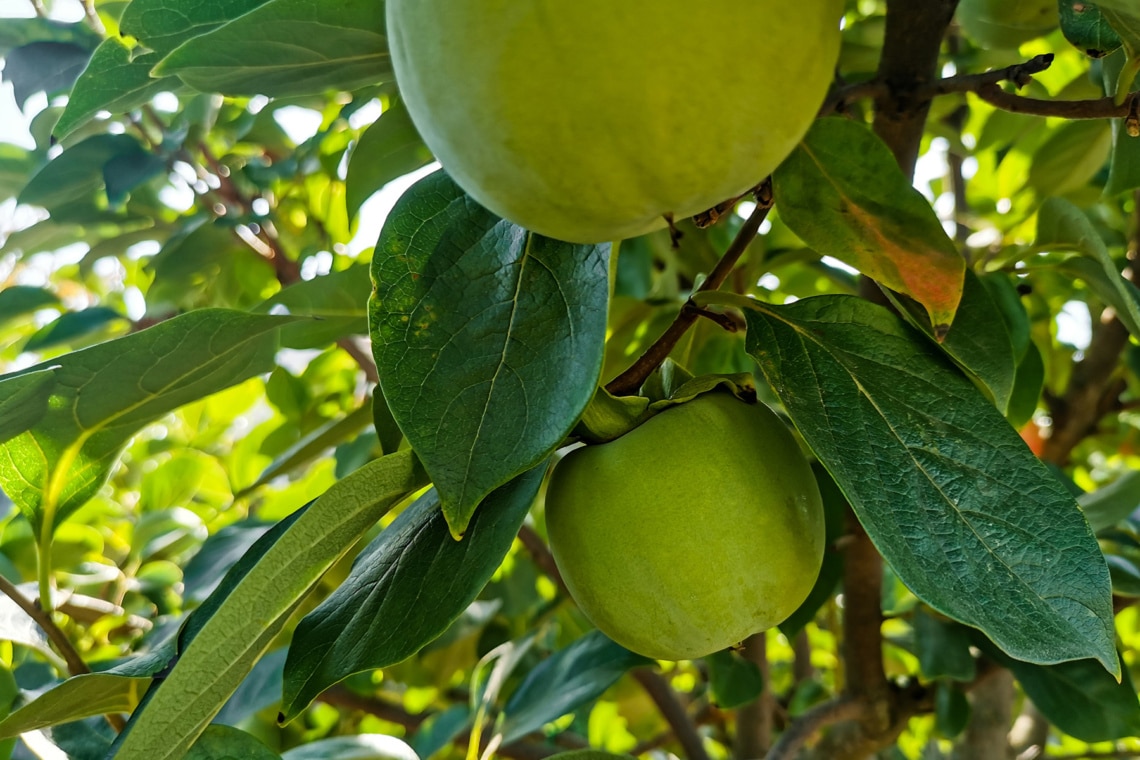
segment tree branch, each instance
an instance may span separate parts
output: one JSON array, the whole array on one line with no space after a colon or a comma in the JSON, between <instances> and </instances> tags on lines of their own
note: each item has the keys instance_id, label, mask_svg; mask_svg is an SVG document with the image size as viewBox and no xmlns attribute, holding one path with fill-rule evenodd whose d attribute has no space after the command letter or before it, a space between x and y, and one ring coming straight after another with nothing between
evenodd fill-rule
<instances>
[{"instance_id":1,"label":"tree branch","mask_svg":"<svg viewBox=\"0 0 1140 760\"><path fill-rule=\"evenodd\" d=\"M674 734L684 751L684 756L690 760L710 760L702 738L694 723L672 689L662 676L655 671L647 668L640 668L633 671L632 675L642 686L672 729Z\"/></svg>"},{"instance_id":2,"label":"tree branch","mask_svg":"<svg viewBox=\"0 0 1140 760\"><path fill-rule=\"evenodd\" d=\"M765 760L794 760L802 746L824 728L839 722L860 719L865 709L865 704L861 701L847 696L843 696L818 705L808 710L793 720L767 755Z\"/></svg>"},{"instance_id":3,"label":"tree branch","mask_svg":"<svg viewBox=\"0 0 1140 760\"><path fill-rule=\"evenodd\" d=\"M993 83L974 90L981 99L1000 109L1012 112L1049 117L1059 117L1067 119L1098 119L1123 118L1128 121L1130 135L1132 131L1132 125L1140 126L1140 117L1137 112L1140 102L1140 93L1131 93L1123 104L1117 105L1112 97L1088 100L1047 100L1027 97L1008 92Z\"/></svg>"},{"instance_id":4,"label":"tree branch","mask_svg":"<svg viewBox=\"0 0 1140 760\"><path fill-rule=\"evenodd\" d=\"M699 312L692 301L686 301L674 321L666 330L642 355L633 365L607 384L606 389L614 395L631 395L637 392L648 376L664 361L686 332L698 320ZM705 292L719 289L724 283L750 243L754 240L773 205L770 177L758 187L756 194L756 207L709 276L695 292Z\"/></svg>"}]
</instances>

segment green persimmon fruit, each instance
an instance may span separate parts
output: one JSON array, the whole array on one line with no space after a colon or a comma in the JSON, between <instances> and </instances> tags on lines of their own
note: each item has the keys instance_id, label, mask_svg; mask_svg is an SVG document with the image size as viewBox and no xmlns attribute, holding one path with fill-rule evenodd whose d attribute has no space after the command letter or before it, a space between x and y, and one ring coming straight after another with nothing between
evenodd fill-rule
<instances>
[{"instance_id":1,"label":"green persimmon fruit","mask_svg":"<svg viewBox=\"0 0 1140 760\"><path fill-rule=\"evenodd\" d=\"M572 450L554 467L546 498L546 519L551 550L569 591L587 617L603 632L632 651L661 660L690 659L711 654L783 621L806 599L820 571L824 548L824 516L820 494L809 465L789 430L766 405L744 403L731 394L714 391L663 411L615 441Z\"/></svg>"},{"instance_id":2,"label":"green persimmon fruit","mask_svg":"<svg viewBox=\"0 0 1140 760\"><path fill-rule=\"evenodd\" d=\"M665 226L667 218L687 218L747 191L775 169L806 133L832 81L839 48L843 0L549 0L387 0L387 25L392 61L401 95L425 142L456 182L473 198L498 215L540 234L576 243L599 243L622 239Z\"/></svg>"},{"instance_id":3,"label":"green persimmon fruit","mask_svg":"<svg viewBox=\"0 0 1140 760\"><path fill-rule=\"evenodd\" d=\"M1044 35L1056 28L1060 22L1057 0L961 0L957 10L958 22L966 36L985 47L998 48L1015 48L1028 41Z\"/></svg>"}]
</instances>

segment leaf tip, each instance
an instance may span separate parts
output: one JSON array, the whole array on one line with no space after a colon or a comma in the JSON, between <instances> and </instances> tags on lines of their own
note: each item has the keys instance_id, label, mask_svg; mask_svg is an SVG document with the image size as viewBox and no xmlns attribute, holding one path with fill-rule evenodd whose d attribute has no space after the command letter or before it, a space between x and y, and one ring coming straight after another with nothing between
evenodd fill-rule
<instances>
[{"instance_id":1,"label":"leaf tip","mask_svg":"<svg viewBox=\"0 0 1140 760\"><path fill-rule=\"evenodd\" d=\"M951 324L946 322L941 322L933 326L933 330L934 336L937 342L941 343L945 340L951 328Z\"/></svg>"}]
</instances>

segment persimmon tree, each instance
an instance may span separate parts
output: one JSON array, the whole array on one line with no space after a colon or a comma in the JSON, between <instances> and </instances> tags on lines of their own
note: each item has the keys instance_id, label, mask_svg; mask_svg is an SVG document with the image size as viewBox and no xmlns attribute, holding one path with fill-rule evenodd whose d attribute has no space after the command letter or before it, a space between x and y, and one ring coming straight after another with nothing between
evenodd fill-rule
<instances>
[{"instance_id":1,"label":"persimmon tree","mask_svg":"<svg viewBox=\"0 0 1140 760\"><path fill-rule=\"evenodd\" d=\"M477 205L434 161L402 103L389 61L383 2L285 0L30 0L23 16L0 19L3 90L28 121L27 144L0 143L0 479L6 512L0 523L0 752L9 757L224 758L546 757L583 749L653 758L1118 757L1140 751L1140 707L1132 678L1140 645L1140 463L1136 451L1140 303L1132 274L1140 240L1140 16L1132 1L850 0L834 82L805 138L753 191L658 231L612 244L571 244L533 234ZM743 387L779 412L812 462L827 516L824 564L806 603L777 627L695 661L654 661L617 645L590 625L566 590L545 538L546 474L567 446L613 439L657 405L681 401L691 378Z\"/></svg>"}]
</instances>

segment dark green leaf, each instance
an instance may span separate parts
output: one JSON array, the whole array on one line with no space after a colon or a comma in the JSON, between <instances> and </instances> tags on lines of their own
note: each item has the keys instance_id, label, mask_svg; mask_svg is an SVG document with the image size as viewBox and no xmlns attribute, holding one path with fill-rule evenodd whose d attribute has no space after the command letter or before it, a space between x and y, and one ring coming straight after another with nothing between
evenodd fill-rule
<instances>
[{"instance_id":1,"label":"dark green leaf","mask_svg":"<svg viewBox=\"0 0 1140 760\"><path fill-rule=\"evenodd\" d=\"M82 339L105 332L109 325L127 320L127 318L114 309L102 306L95 306L81 311L65 313L32 335L23 346L24 351L41 351L46 348L76 342L82 342Z\"/></svg>"},{"instance_id":2,"label":"dark green leaf","mask_svg":"<svg viewBox=\"0 0 1140 760\"><path fill-rule=\"evenodd\" d=\"M1031 343L1019 363L1013 393L1005 415L1015 429L1020 429L1032 419L1038 405L1045 379L1045 369L1041 353L1035 344Z\"/></svg>"},{"instance_id":3,"label":"dark green leaf","mask_svg":"<svg viewBox=\"0 0 1140 760\"><path fill-rule=\"evenodd\" d=\"M950 739L957 737L966 727L969 722L971 711L970 703L959 686L943 681L935 684L935 713L936 729L941 736Z\"/></svg>"},{"instance_id":4,"label":"dark green leaf","mask_svg":"<svg viewBox=\"0 0 1140 760\"><path fill-rule=\"evenodd\" d=\"M6 56L3 71L3 78L12 84L16 103L23 107L30 96L38 92L45 92L49 97L67 92L72 86L86 65L91 55L91 50L81 44L58 42L34 42L15 49Z\"/></svg>"},{"instance_id":5,"label":"dark green leaf","mask_svg":"<svg viewBox=\"0 0 1140 760\"><path fill-rule=\"evenodd\" d=\"M971 681L976 675L976 664L970 651L971 641L968 629L954 622L941 620L921 609L916 609L913 618L915 648L923 675L928 679L948 678L960 681Z\"/></svg>"},{"instance_id":6,"label":"dark green leaf","mask_svg":"<svg viewBox=\"0 0 1140 760\"><path fill-rule=\"evenodd\" d=\"M184 756L185 760L281 760L279 755L268 748L254 736L244 731L226 725L210 725L202 734Z\"/></svg>"},{"instance_id":7,"label":"dark green leaf","mask_svg":"<svg viewBox=\"0 0 1140 760\"><path fill-rule=\"evenodd\" d=\"M148 153L136 139L127 135L102 134L93 136L67 148L38 172L19 195L19 202L45 207L56 222L76 221L83 222L87 213L102 206L101 198L106 179L106 166L119 156L128 161L135 161Z\"/></svg>"},{"instance_id":8,"label":"dark green leaf","mask_svg":"<svg viewBox=\"0 0 1140 760\"><path fill-rule=\"evenodd\" d=\"M455 705L432 716L422 724L411 739L412 749L422 758L430 758L452 742L469 723L471 715L471 709L465 705Z\"/></svg>"},{"instance_id":9,"label":"dark green leaf","mask_svg":"<svg viewBox=\"0 0 1140 760\"><path fill-rule=\"evenodd\" d=\"M352 151L346 177L346 200L349 219L355 217L361 206L370 196L392 180L409 173L429 163L433 158L412 122L403 101L396 99L376 122L365 131Z\"/></svg>"},{"instance_id":10,"label":"dark green leaf","mask_svg":"<svg viewBox=\"0 0 1140 760\"><path fill-rule=\"evenodd\" d=\"M708 667L709 687L714 704L721 709L735 709L753 701L761 694L764 684L764 678L757 664L730 650L723 650L704 658Z\"/></svg>"},{"instance_id":11,"label":"dark green leaf","mask_svg":"<svg viewBox=\"0 0 1140 760\"><path fill-rule=\"evenodd\" d=\"M987 288L972 270L966 270L962 297L953 324L941 342L942 349L961 367L979 379L993 397L994 405L1004 413L1008 410L1016 375L1016 357L1007 323ZM894 298L901 311L915 324L933 337L934 332L925 316L913 302Z\"/></svg>"},{"instance_id":12,"label":"dark green leaf","mask_svg":"<svg viewBox=\"0 0 1140 760\"><path fill-rule=\"evenodd\" d=\"M1086 742L1108 741L1140 734L1140 704L1128 668L1121 668L1122 679L1119 683L1095 660L1081 660L1046 666L1028 663L1006 657L981 636L974 635L975 643L985 654L1011 670L1025 692L1039 710L1064 733Z\"/></svg>"},{"instance_id":13,"label":"dark green leaf","mask_svg":"<svg viewBox=\"0 0 1140 760\"><path fill-rule=\"evenodd\" d=\"M279 703L281 698L283 669L287 654L287 648L281 648L269 653L258 660L252 669L214 719L214 723L235 726L239 726L260 711Z\"/></svg>"},{"instance_id":14,"label":"dark green leaf","mask_svg":"<svg viewBox=\"0 0 1140 760\"><path fill-rule=\"evenodd\" d=\"M791 640L807 623L811 622L820 608L830 599L842 577L844 564L844 555L837 547L837 541L847 533L847 514L850 507L845 496L826 469L816 460L812 465L823 503L825 518L825 551L822 565L815 583L807 598L793 614L779 624L780 631Z\"/></svg>"},{"instance_id":15,"label":"dark green leaf","mask_svg":"<svg viewBox=\"0 0 1140 760\"><path fill-rule=\"evenodd\" d=\"M115 115L124 114L146 103L158 92L177 90L182 84L176 77L152 78L150 72L160 57L153 53L134 56L134 51L117 38L108 38L96 49L85 69L76 82L63 113L54 129L54 134L62 139L103 110Z\"/></svg>"},{"instance_id":16,"label":"dark green leaf","mask_svg":"<svg viewBox=\"0 0 1140 760\"><path fill-rule=\"evenodd\" d=\"M384 228L372 260L376 291L370 304L370 330L384 394L396 420L432 476L453 533L461 536L478 503L493 489L545 459L563 441L592 397L601 368L606 326L609 246L577 246L537 236L498 218L472 201L441 171L418 182L396 205Z\"/></svg>"},{"instance_id":17,"label":"dark green leaf","mask_svg":"<svg viewBox=\"0 0 1140 760\"><path fill-rule=\"evenodd\" d=\"M208 537L199 550L186 566L183 573L184 595L187 601L199 602L207 598L215 589L229 569L264 535L271 529L272 524L253 519L247 519L228 526Z\"/></svg>"},{"instance_id":18,"label":"dark green leaf","mask_svg":"<svg viewBox=\"0 0 1140 760\"><path fill-rule=\"evenodd\" d=\"M504 710L505 718L499 730L505 743L509 743L598 698L628 670L653 663L649 659L631 652L597 631L593 631L546 659L531 671L511 696Z\"/></svg>"},{"instance_id":19,"label":"dark green leaf","mask_svg":"<svg viewBox=\"0 0 1140 760\"><path fill-rule=\"evenodd\" d=\"M43 18L12 18L6 17L3 24L0 24L0 57L7 56L12 50L34 42L72 43L87 49L93 49L100 41L100 37L84 23L66 23Z\"/></svg>"},{"instance_id":20,"label":"dark green leaf","mask_svg":"<svg viewBox=\"0 0 1140 760\"><path fill-rule=\"evenodd\" d=\"M181 757L246 676L326 570L347 551L397 501L425 484L426 476L412 452L398 452L364 466L330 488L270 542L263 538L260 554L254 562L238 562L212 596L195 612L180 635L179 658L168 675L154 686L115 744L115 760L174 760Z\"/></svg>"},{"instance_id":21,"label":"dark green leaf","mask_svg":"<svg viewBox=\"0 0 1140 760\"><path fill-rule=\"evenodd\" d=\"M127 336L56 358L43 368L56 367L56 383L52 390L50 409L32 429L4 443L0 452L0 485L29 518L42 538L50 535L55 525L88 500L104 482L122 446L142 427L178 407L270 369L276 349L276 330L293 318L253 315L225 310L203 309Z\"/></svg>"},{"instance_id":22,"label":"dark green leaf","mask_svg":"<svg viewBox=\"0 0 1140 760\"><path fill-rule=\"evenodd\" d=\"M544 467L538 467L516 478L488 496L461 542L451 538L434 488L409 507L360 554L348 579L297 626L287 663L282 713L287 721L293 719L323 690L354 673L395 664L405 659L441 634L478 595L508 550L541 484Z\"/></svg>"},{"instance_id":23,"label":"dark green leaf","mask_svg":"<svg viewBox=\"0 0 1140 760\"><path fill-rule=\"evenodd\" d=\"M1093 58L1101 58L1119 48L1122 43L1121 39L1095 4L1081 0L1060 0L1059 5L1061 29L1066 39L1074 46Z\"/></svg>"},{"instance_id":24,"label":"dark green leaf","mask_svg":"<svg viewBox=\"0 0 1140 760\"><path fill-rule=\"evenodd\" d=\"M0 291L0 325L34 312L41 309L59 306L60 301L57 295L46 289L29 286L17 286L8 286Z\"/></svg>"},{"instance_id":25,"label":"dark green leaf","mask_svg":"<svg viewBox=\"0 0 1140 760\"><path fill-rule=\"evenodd\" d=\"M888 148L867 127L849 119L832 118L817 120L804 140L773 174L776 203L781 220L815 250L845 262L888 288L912 297L926 309L937 334L941 335L952 321L962 293L965 264L931 207L900 170Z\"/></svg>"},{"instance_id":26,"label":"dark green leaf","mask_svg":"<svg viewBox=\"0 0 1140 760\"><path fill-rule=\"evenodd\" d=\"M169 53L154 69L154 76L175 75L199 91L238 95L260 94L283 97L352 89L391 80L392 75L386 38L384 3L373 0L344 0L334 3L314 3L309 0L272 0L212 31L192 38Z\"/></svg>"},{"instance_id":27,"label":"dark green leaf","mask_svg":"<svg viewBox=\"0 0 1140 760\"><path fill-rule=\"evenodd\" d=\"M148 48L162 54L167 53L193 37L204 34L264 4L268 0L204 0L200 2L187 3L182 0L132 0L119 20L122 33L138 38Z\"/></svg>"},{"instance_id":28,"label":"dark green leaf","mask_svg":"<svg viewBox=\"0 0 1140 760\"><path fill-rule=\"evenodd\" d=\"M1093 656L1118 673L1108 572L1096 542L1072 497L1031 452L1000 414L956 368L885 309L851 296L808 298L783 307L756 304L745 312L748 324L747 345L805 440L840 485L873 542L903 581L917 596L945 615L982 629L1011 655L1044 664Z\"/></svg>"}]
</instances>

